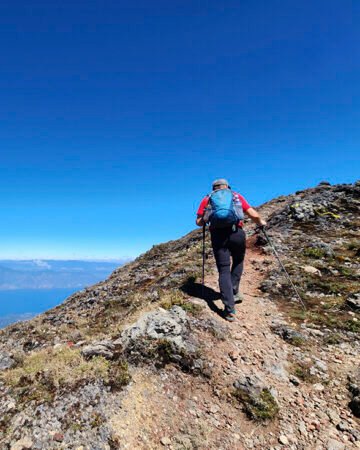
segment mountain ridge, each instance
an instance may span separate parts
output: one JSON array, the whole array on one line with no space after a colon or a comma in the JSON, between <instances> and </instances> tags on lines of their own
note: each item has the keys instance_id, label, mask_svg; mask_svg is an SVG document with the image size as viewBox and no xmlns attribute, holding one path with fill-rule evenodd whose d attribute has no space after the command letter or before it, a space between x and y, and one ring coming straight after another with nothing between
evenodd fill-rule
<instances>
[{"instance_id":1,"label":"mountain ridge","mask_svg":"<svg viewBox=\"0 0 360 450\"><path fill-rule=\"evenodd\" d=\"M268 220L268 232L307 305L304 311L296 299L263 237L246 224L248 239L245 273L242 284L245 300L238 308L238 320L231 325L222 320L216 273L208 235L206 239L206 286L204 296L201 291L201 230L196 230L177 240L155 246L135 260L114 271L108 279L74 294L61 305L27 322L12 325L0 331L0 387L1 405L0 442L4 448L97 449L154 448L185 449L348 449L359 448L359 353L359 246L358 242L360 182L331 186L324 184L267 202L258 209Z\"/></svg>"}]
</instances>

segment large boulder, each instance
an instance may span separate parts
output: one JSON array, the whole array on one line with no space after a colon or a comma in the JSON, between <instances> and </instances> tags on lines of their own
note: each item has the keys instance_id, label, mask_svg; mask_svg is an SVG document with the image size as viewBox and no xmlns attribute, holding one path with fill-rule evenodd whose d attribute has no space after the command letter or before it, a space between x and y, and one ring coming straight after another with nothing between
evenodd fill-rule
<instances>
[{"instance_id":1,"label":"large boulder","mask_svg":"<svg viewBox=\"0 0 360 450\"><path fill-rule=\"evenodd\" d=\"M314 204L306 200L302 200L304 201L298 201L293 203L289 208L290 216L296 220L299 221L306 221L315 217L316 217L316 213L315 209Z\"/></svg>"},{"instance_id":2,"label":"large boulder","mask_svg":"<svg viewBox=\"0 0 360 450\"><path fill-rule=\"evenodd\" d=\"M113 342L116 345L120 344L128 361L134 364L150 363L160 368L172 363L176 365L186 372L207 377L211 377L211 369L207 361L202 358L199 351L200 345L196 337L193 333L189 333L189 321L186 313L180 306L173 306L169 311L161 308L155 311L145 314L134 324L124 330L120 338Z\"/></svg>"},{"instance_id":3,"label":"large boulder","mask_svg":"<svg viewBox=\"0 0 360 450\"><path fill-rule=\"evenodd\" d=\"M95 356L101 356L106 358L107 359L112 359L114 356L115 345L111 341L107 340L102 340L104 341L98 341L84 347L81 351L82 355L86 358L91 358Z\"/></svg>"},{"instance_id":4,"label":"large boulder","mask_svg":"<svg viewBox=\"0 0 360 450\"><path fill-rule=\"evenodd\" d=\"M124 330L119 340L115 341L115 344L120 342L125 349L130 343L135 341L140 338L153 339L165 339L173 343L179 348L184 348L188 345L185 342L185 337L188 333L188 321L185 310L178 306L174 306L169 310L167 310L160 308L156 311L150 312L144 315L134 324Z\"/></svg>"}]
</instances>

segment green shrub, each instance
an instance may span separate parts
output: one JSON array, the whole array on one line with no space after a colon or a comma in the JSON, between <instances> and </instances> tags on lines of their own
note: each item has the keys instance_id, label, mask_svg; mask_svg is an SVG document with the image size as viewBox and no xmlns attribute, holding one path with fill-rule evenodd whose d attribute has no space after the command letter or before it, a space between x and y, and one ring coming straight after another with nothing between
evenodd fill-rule
<instances>
[{"instance_id":1,"label":"green shrub","mask_svg":"<svg viewBox=\"0 0 360 450\"><path fill-rule=\"evenodd\" d=\"M275 399L271 393L268 389L263 389L257 398L255 398L243 390L237 388L234 394L237 399L242 403L245 411L250 418L254 420L261 421L266 421L274 419L277 415L279 411L279 407Z\"/></svg>"},{"instance_id":2,"label":"green shrub","mask_svg":"<svg viewBox=\"0 0 360 450\"><path fill-rule=\"evenodd\" d=\"M326 253L324 250L324 249L316 247L308 247L303 250L303 255L308 257L316 259L320 259L326 257Z\"/></svg>"}]
</instances>

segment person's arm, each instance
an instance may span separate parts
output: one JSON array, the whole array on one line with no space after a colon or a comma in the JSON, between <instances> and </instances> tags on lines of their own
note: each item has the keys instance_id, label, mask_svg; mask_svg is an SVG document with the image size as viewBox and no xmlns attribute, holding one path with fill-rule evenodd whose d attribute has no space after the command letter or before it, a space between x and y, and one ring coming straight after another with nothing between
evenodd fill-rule
<instances>
[{"instance_id":1,"label":"person's arm","mask_svg":"<svg viewBox=\"0 0 360 450\"><path fill-rule=\"evenodd\" d=\"M204 198L203 198L201 202L197 212L196 225L200 227L201 227L206 224L205 223L203 219L205 211L206 206L207 206L209 201L209 197L207 196Z\"/></svg>"},{"instance_id":2,"label":"person's arm","mask_svg":"<svg viewBox=\"0 0 360 450\"><path fill-rule=\"evenodd\" d=\"M262 226L266 226L267 222L263 219L261 217L259 214L254 208L250 207L245 212L245 214L249 216L257 225Z\"/></svg>"}]
</instances>

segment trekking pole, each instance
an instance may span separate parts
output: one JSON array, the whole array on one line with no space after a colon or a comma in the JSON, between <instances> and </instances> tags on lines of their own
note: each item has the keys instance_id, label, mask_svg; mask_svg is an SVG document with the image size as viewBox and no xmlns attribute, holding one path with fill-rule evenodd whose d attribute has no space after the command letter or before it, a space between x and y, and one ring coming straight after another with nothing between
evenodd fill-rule
<instances>
[{"instance_id":1,"label":"trekking pole","mask_svg":"<svg viewBox=\"0 0 360 450\"><path fill-rule=\"evenodd\" d=\"M278 253L275 247L269 237L266 231L264 226L263 225L258 227L263 233L268 243L272 249L276 257L288 280L295 293L301 304L304 310L306 310L306 307L297 289L291 279L290 276L282 262Z\"/></svg>"},{"instance_id":2,"label":"trekking pole","mask_svg":"<svg viewBox=\"0 0 360 450\"><path fill-rule=\"evenodd\" d=\"M205 272L205 236L206 224L203 225L202 238L203 243L202 254L202 298L204 295L204 290Z\"/></svg>"}]
</instances>

